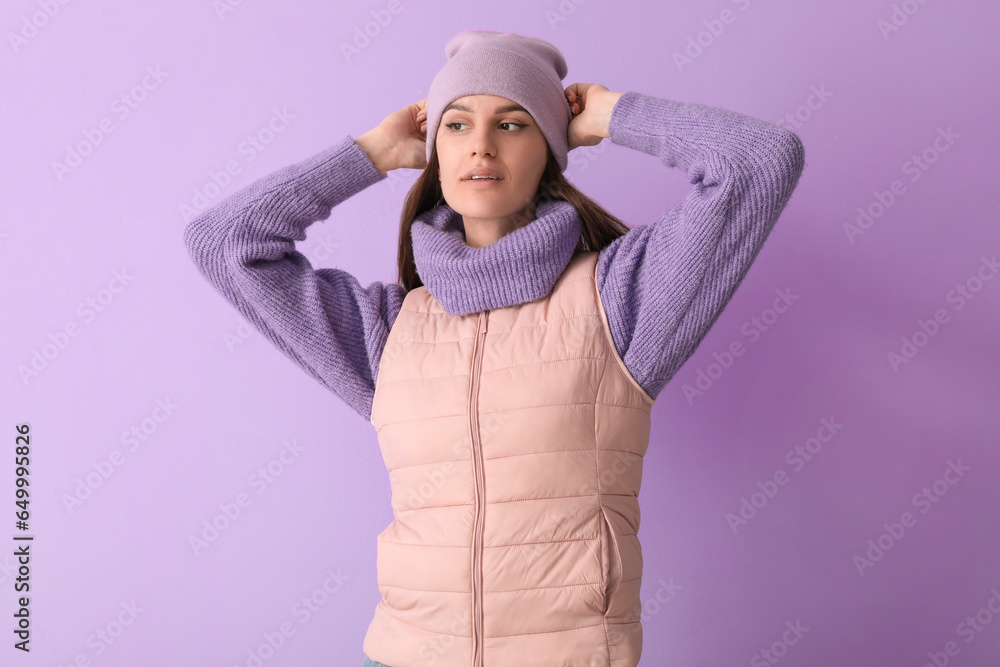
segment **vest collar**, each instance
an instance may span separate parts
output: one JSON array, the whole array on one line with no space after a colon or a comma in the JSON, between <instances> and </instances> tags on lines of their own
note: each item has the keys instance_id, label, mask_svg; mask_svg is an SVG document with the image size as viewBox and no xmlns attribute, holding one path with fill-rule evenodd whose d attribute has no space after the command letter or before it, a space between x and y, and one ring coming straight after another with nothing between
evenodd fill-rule
<instances>
[{"instance_id":1,"label":"vest collar","mask_svg":"<svg viewBox=\"0 0 1000 667\"><path fill-rule=\"evenodd\" d=\"M569 262L580 240L583 228L582 219L573 205L563 200L547 200L536 205L536 219L485 247L475 248L466 244L463 217L444 203L417 216L411 226L414 262L421 281L449 315L457 316L534 301L548 295Z\"/></svg>"}]
</instances>

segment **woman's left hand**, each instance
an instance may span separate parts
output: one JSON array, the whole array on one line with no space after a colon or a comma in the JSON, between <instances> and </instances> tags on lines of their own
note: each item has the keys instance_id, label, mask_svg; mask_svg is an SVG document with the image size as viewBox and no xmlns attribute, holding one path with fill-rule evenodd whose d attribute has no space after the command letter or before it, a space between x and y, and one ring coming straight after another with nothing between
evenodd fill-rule
<instances>
[{"instance_id":1,"label":"woman's left hand","mask_svg":"<svg viewBox=\"0 0 1000 667\"><path fill-rule=\"evenodd\" d=\"M569 150L582 146L596 145L604 138L610 137L608 129L612 112L616 103L623 93L611 91L601 84L589 83L574 83L564 90L573 116L568 129Z\"/></svg>"}]
</instances>

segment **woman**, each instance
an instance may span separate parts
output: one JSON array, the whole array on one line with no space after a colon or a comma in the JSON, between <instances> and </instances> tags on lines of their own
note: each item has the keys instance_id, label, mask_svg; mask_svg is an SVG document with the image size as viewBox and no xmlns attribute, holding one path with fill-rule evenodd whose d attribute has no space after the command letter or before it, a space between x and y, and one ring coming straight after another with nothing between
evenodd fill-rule
<instances>
[{"instance_id":1,"label":"woman","mask_svg":"<svg viewBox=\"0 0 1000 667\"><path fill-rule=\"evenodd\" d=\"M466 31L446 45L447 60L424 99L387 116L377 127L247 186L188 225L184 241L204 276L285 354L374 425L390 479L394 520L378 537L378 584L382 595L363 643L366 665L472 667L573 665L635 667L642 645L638 495L654 399L700 342L739 285L798 182L805 160L798 136L774 125L733 112L581 83L561 87L568 68L560 51L542 39L492 31ZM424 169L407 197L399 228L398 282L363 285L340 269L314 269L293 243L335 206L398 168ZM605 139L658 157L663 165L684 168L693 186L686 198L650 224L628 228L564 179L568 150Z\"/></svg>"}]
</instances>

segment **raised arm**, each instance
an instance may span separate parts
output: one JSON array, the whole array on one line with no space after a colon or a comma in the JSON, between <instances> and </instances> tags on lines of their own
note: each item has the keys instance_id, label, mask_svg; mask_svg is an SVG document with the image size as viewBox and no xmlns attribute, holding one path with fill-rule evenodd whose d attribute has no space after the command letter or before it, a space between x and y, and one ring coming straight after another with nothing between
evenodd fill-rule
<instances>
[{"instance_id":1,"label":"raised arm","mask_svg":"<svg viewBox=\"0 0 1000 667\"><path fill-rule=\"evenodd\" d=\"M628 91L616 101L607 128L611 141L658 157L665 166L684 169L693 187L684 200L649 224L636 226L599 252L597 280L616 347L636 381L654 398L694 351L733 295L793 192L804 167L804 148L797 135L776 125L724 109L663 99Z\"/></svg>"},{"instance_id":2,"label":"raised arm","mask_svg":"<svg viewBox=\"0 0 1000 667\"><path fill-rule=\"evenodd\" d=\"M401 284L376 282L364 287L347 271L328 268L314 269L306 257L295 249L294 242L304 240L307 226L328 218L333 207L386 176L350 134L340 142L307 159L281 169L250 184L190 222L184 232L184 242L198 269L230 303L283 353L368 420L370 414L379 359L387 336L405 295Z\"/></svg>"}]
</instances>

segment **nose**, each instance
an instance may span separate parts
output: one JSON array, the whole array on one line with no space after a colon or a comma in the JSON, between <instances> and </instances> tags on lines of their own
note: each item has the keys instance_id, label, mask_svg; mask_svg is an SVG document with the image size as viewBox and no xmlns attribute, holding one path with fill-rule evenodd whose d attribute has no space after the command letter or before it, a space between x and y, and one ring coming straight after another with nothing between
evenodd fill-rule
<instances>
[{"instance_id":1,"label":"nose","mask_svg":"<svg viewBox=\"0 0 1000 667\"><path fill-rule=\"evenodd\" d=\"M481 156L489 154L494 157L496 156L496 143L492 128L487 124L481 124L475 128L471 136L470 145L474 156Z\"/></svg>"}]
</instances>

